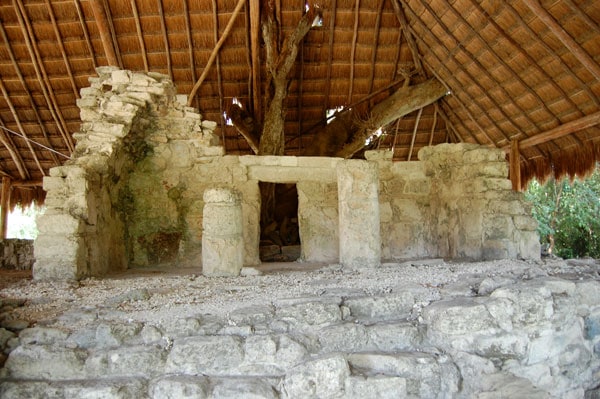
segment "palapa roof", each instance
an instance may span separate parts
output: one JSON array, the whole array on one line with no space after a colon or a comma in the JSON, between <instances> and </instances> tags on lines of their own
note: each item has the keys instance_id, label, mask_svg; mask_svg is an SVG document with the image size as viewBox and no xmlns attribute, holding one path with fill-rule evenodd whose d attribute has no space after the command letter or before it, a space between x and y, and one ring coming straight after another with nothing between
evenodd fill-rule
<instances>
[{"instance_id":1,"label":"palapa roof","mask_svg":"<svg viewBox=\"0 0 600 399\"><path fill-rule=\"evenodd\" d=\"M391 124L371 146L393 149L395 161L415 160L420 147L443 142L468 142L509 149L512 140L519 140L521 169L524 181L534 175L586 173L600 157L600 2L593 0L366 0L271 0L285 35L292 31L308 5L321 7L322 21L304 37L290 83L285 130L287 154L296 154L314 137L314 126L324 122L326 110L344 106L368 108L391 94L408 77L413 84L435 76L448 88L448 96ZM205 118L219 122L217 132L222 137L227 154L250 154L250 147L233 126L227 126L225 113L235 97L248 109L258 106L252 86L265 84L264 47L258 30L259 0L3 0L0 5L0 175L9 176L22 187L38 183L51 167L65 163L74 148L73 134L81 128L76 100L97 67L114 64L128 70L159 72L171 76L179 93L188 95L202 74L205 78L191 102ZM207 67L211 55L215 61Z\"/></svg>"}]
</instances>

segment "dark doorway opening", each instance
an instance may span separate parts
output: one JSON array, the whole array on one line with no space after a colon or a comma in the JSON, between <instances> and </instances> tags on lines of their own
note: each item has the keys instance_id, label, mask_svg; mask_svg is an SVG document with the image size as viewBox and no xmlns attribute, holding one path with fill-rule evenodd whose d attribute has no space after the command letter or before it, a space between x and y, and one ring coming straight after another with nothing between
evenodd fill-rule
<instances>
[{"instance_id":1,"label":"dark doorway opening","mask_svg":"<svg viewBox=\"0 0 600 399\"><path fill-rule=\"evenodd\" d=\"M259 251L261 262L292 262L297 260L301 255L301 247L298 223L298 193L296 184L292 183L275 184L272 219L268 221L261 220L261 238Z\"/></svg>"}]
</instances>

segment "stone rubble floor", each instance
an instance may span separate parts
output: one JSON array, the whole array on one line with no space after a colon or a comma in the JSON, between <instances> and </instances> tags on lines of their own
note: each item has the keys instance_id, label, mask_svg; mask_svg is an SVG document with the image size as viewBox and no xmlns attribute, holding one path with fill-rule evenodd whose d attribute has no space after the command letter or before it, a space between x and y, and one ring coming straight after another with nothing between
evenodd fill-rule
<instances>
[{"instance_id":1,"label":"stone rubble floor","mask_svg":"<svg viewBox=\"0 0 600 399\"><path fill-rule=\"evenodd\" d=\"M79 281L33 281L29 272L0 271L0 341L5 354L0 357L0 398L48 397L167 398L185 391L194 393L192 397L232 398L251 391L258 398L342 397L473 398L576 398L600 394L597 382L600 377L600 261L592 259L566 260L547 257L541 261L502 260L481 262L450 262L438 258L381 264L379 268L348 271L335 264L266 263L254 268L244 268L239 278L205 278L199 269L175 268L134 269L102 278L90 278Z\"/></svg>"},{"instance_id":2,"label":"stone rubble floor","mask_svg":"<svg viewBox=\"0 0 600 399\"><path fill-rule=\"evenodd\" d=\"M567 260L547 258L540 262L509 260L457 263L436 259L407 261L400 263L383 263L380 268L350 271L344 271L340 266L297 262L265 263L255 268L245 268L243 276L231 278L207 278L201 275L201 270L192 268L134 269L100 278L89 278L73 282L32 280L30 272L0 270L0 297L4 302L0 319L0 328L17 320L19 325L79 328L77 324L86 321L80 314L93 310L103 319L160 323L165 320L203 314L226 315L229 311L247 306L267 303L288 298L314 298L332 296L379 295L400 292L404 290L418 291L420 302L424 304L446 297L476 295L480 282L487 278L500 278L527 279L544 276L552 276L570 280L600 280L600 262L593 259Z\"/></svg>"}]
</instances>

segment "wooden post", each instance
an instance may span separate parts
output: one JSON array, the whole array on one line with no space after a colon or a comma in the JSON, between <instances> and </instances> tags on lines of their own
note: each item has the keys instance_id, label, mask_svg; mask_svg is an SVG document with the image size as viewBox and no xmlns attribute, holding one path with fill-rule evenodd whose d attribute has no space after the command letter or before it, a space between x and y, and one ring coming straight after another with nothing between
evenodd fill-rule
<instances>
[{"instance_id":1,"label":"wooden post","mask_svg":"<svg viewBox=\"0 0 600 399\"><path fill-rule=\"evenodd\" d=\"M3 240L7 238L7 229L8 213L10 205L11 179L5 176L2 179L2 186L0 202L1 234L1 239Z\"/></svg>"},{"instance_id":2,"label":"wooden post","mask_svg":"<svg viewBox=\"0 0 600 399\"><path fill-rule=\"evenodd\" d=\"M520 156L519 147L519 140L515 139L511 141L511 146L509 158L509 172L513 190L518 191L522 191L521 182Z\"/></svg>"}]
</instances>

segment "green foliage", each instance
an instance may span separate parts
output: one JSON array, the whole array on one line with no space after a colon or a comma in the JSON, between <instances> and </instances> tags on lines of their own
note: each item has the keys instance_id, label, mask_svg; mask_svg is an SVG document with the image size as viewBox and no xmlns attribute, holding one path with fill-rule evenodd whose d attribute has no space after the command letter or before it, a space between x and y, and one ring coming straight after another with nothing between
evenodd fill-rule
<instances>
[{"instance_id":1,"label":"green foliage","mask_svg":"<svg viewBox=\"0 0 600 399\"><path fill-rule=\"evenodd\" d=\"M564 258L568 258L588 256L600 259L600 165L597 165L596 169L592 175L586 179L580 179L556 181L552 179L543 185L536 181L532 182L525 194L527 199L533 204L533 215L537 220L539 225L538 230L542 243L554 244L553 253Z\"/></svg>"}]
</instances>

